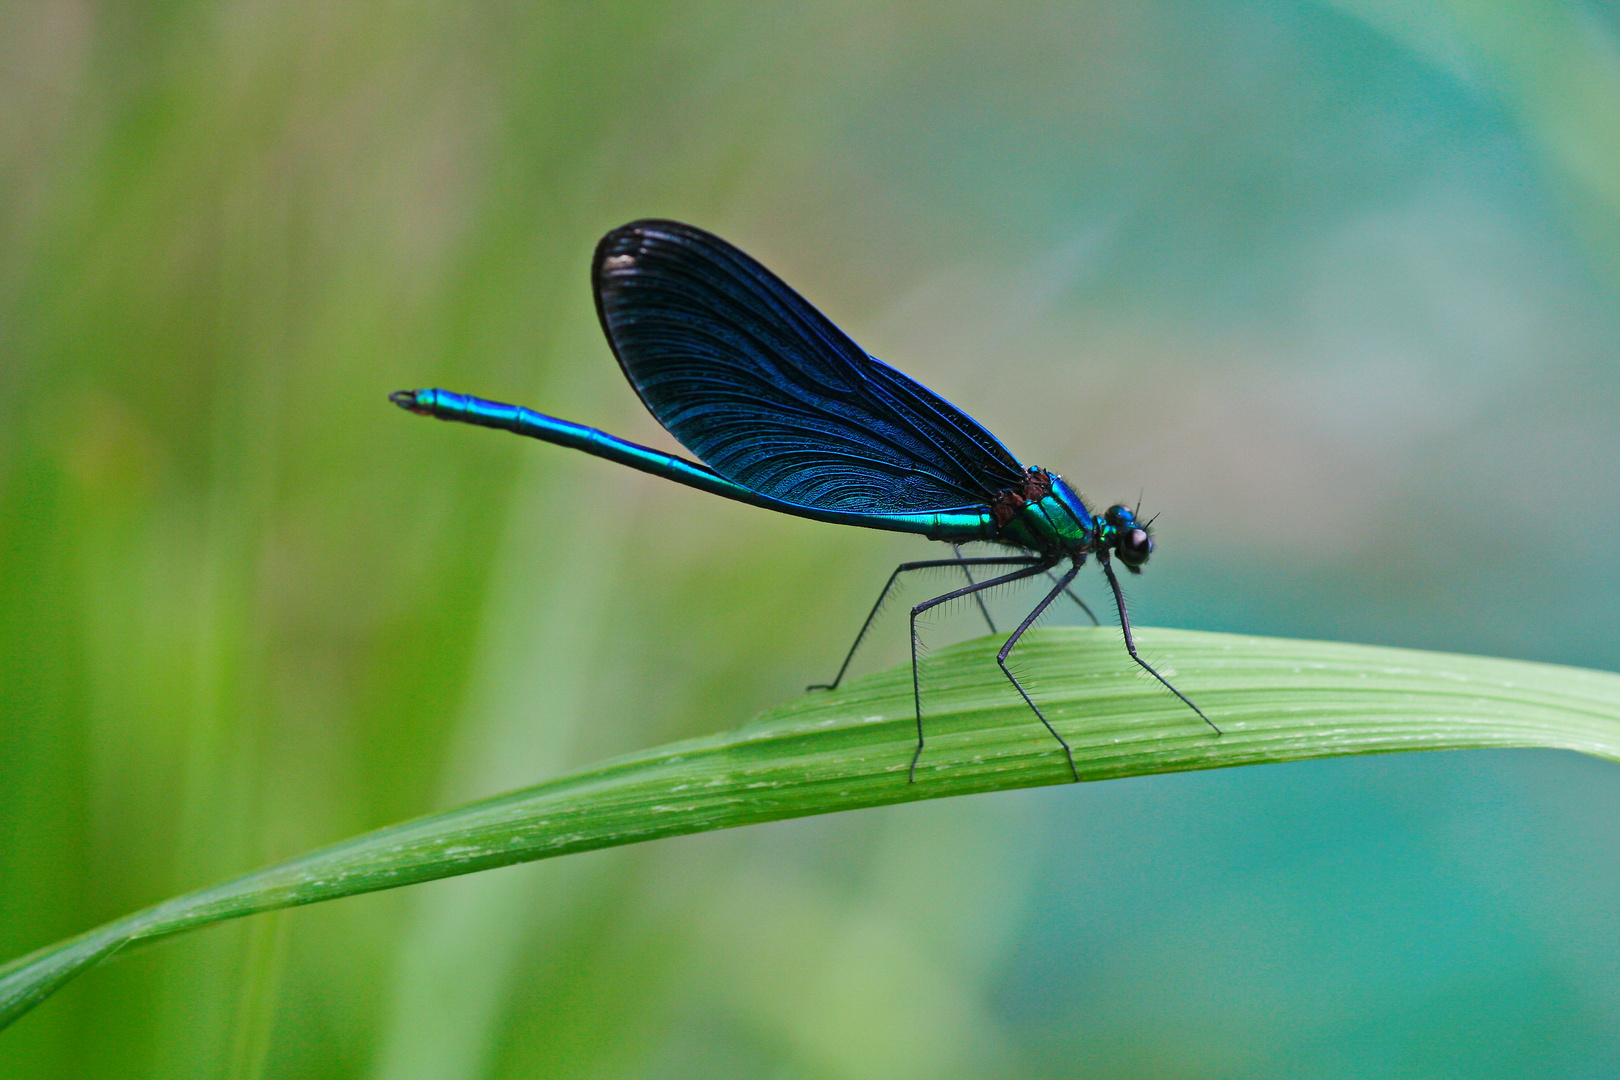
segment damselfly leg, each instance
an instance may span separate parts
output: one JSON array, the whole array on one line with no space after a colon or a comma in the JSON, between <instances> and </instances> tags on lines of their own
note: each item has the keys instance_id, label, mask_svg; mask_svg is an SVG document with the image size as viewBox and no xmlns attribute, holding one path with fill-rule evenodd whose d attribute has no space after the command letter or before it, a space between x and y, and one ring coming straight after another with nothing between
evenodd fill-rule
<instances>
[{"instance_id":1,"label":"damselfly leg","mask_svg":"<svg viewBox=\"0 0 1620 1080\"><path fill-rule=\"evenodd\" d=\"M1100 552L1098 557L1115 598L1125 644L1131 658L1190 708L1218 735L1223 733L1197 706L1138 654L1135 644L1121 588L1106 553Z\"/></svg>"},{"instance_id":2,"label":"damselfly leg","mask_svg":"<svg viewBox=\"0 0 1620 1080\"><path fill-rule=\"evenodd\" d=\"M1029 567L1039 564L1052 565L1048 560L1030 556L1001 557L925 560L900 564L892 573L864 621L833 680L827 684L811 684L807 690L836 689L846 674L853 659L868 633L897 579L903 574L921 570L945 567L960 567L968 574L968 567ZM953 598L958 595L969 595L1005 582L1000 578L974 583L969 577L970 587L948 594L944 599Z\"/></svg>"},{"instance_id":3,"label":"damselfly leg","mask_svg":"<svg viewBox=\"0 0 1620 1080\"><path fill-rule=\"evenodd\" d=\"M915 712L918 736L918 741L908 773L908 782L914 782L916 767L924 748L925 742L920 701L920 681L918 659L919 638L916 625L917 616L937 606L976 592L1046 573L1056 562L1050 558L1042 558L1015 571L935 597L912 608L910 618L911 653ZM1015 640L1062 589L1051 592L1014 635ZM1064 586L1073 576L1072 572L1065 577Z\"/></svg>"},{"instance_id":4,"label":"damselfly leg","mask_svg":"<svg viewBox=\"0 0 1620 1080\"><path fill-rule=\"evenodd\" d=\"M1059 595L1068 591L1069 586L1080 570L1081 563L1077 561L1057 581L1055 586L1025 618L1004 644L997 654L997 663L1003 673L1037 717L1063 748L1075 781L1080 780L1069 744L1052 726L1025 688L1007 665L1007 658L1024 634Z\"/></svg>"}]
</instances>

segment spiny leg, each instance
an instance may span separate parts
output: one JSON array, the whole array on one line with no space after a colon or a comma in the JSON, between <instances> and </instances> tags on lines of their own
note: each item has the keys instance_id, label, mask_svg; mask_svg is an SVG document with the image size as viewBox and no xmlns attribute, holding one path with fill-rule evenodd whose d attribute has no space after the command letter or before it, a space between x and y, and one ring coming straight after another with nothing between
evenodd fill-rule
<instances>
[{"instance_id":1,"label":"spiny leg","mask_svg":"<svg viewBox=\"0 0 1620 1080\"><path fill-rule=\"evenodd\" d=\"M987 609L982 593L974 592L973 597L987 624L990 634L997 633L996 627ZM963 569L964 575L969 585L976 584L971 572L964 564ZM959 561L963 558L959 544L953 542L951 545Z\"/></svg>"},{"instance_id":2,"label":"spiny leg","mask_svg":"<svg viewBox=\"0 0 1620 1080\"><path fill-rule=\"evenodd\" d=\"M834 689L839 685L895 582L901 574L918 570L961 565L966 573L966 566L1015 566L1026 567L1042 561L1033 557L1009 556L971 559L946 559L918 561L900 564L892 573L864 621L834 679L829 684L811 684L806 690Z\"/></svg>"},{"instance_id":3,"label":"spiny leg","mask_svg":"<svg viewBox=\"0 0 1620 1080\"><path fill-rule=\"evenodd\" d=\"M1063 747L1075 781L1079 781L1078 771L1073 759L1070 744L1055 730L1017 678L1007 666L1006 660L1023 635L1058 596L1068 591L1069 585L1080 570L1080 565L1077 561L1057 582L1055 586L1023 620L997 654L997 662L1003 673L1049 732Z\"/></svg>"},{"instance_id":4,"label":"spiny leg","mask_svg":"<svg viewBox=\"0 0 1620 1080\"><path fill-rule=\"evenodd\" d=\"M908 773L908 783L914 782L916 766L924 747L924 739L920 701L920 683L918 663L918 638L916 620L919 615L939 605L972 593L1045 573L1055 563L1053 559L1042 558L1032 560L1023 568L925 601L912 608L910 619L912 668L913 674L914 704L918 734L918 742Z\"/></svg>"},{"instance_id":5,"label":"spiny leg","mask_svg":"<svg viewBox=\"0 0 1620 1080\"><path fill-rule=\"evenodd\" d=\"M1218 735L1222 734L1221 730L1188 698L1138 655L1135 645L1121 588L1106 553L1099 553L1098 559L1110 584L1116 603L1127 650L1132 659L1174 694L1198 715Z\"/></svg>"},{"instance_id":6,"label":"spiny leg","mask_svg":"<svg viewBox=\"0 0 1620 1080\"><path fill-rule=\"evenodd\" d=\"M1100 622L1088 605L1070 588L1064 587L1062 591L1071 600L1089 617L1095 626L1100 626ZM1047 576L1055 583L1058 579L1058 575L1050 571Z\"/></svg>"}]
</instances>

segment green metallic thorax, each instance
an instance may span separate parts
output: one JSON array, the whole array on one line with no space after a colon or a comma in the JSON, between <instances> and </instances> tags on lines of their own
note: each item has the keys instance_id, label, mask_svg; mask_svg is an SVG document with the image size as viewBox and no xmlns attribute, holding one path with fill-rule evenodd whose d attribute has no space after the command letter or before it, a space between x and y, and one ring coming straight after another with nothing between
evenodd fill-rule
<instances>
[{"instance_id":1,"label":"green metallic thorax","mask_svg":"<svg viewBox=\"0 0 1620 1080\"><path fill-rule=\"evenodd\" d=\"M1019 547L1038 551L1071 550L1086 544L1089 535L1062 510L1056 499L1048 497L1037 502L1026 503L1017 516L1000 528L1000 538Z\"/></svg>"},{"instance_id":2,"label":"green metallic thorax","mask_svg":"<svg viewBox=\"0 0 1620 1080\"><path fill-rule=\"evenodd\" d=\"M1004 541L1028 549L1050 554L1076 554L1095 550L1097 529L1102 523L1092 517L1076 495L1058 478L1043 473L1043 478L1050 482L1050 490L1038 498L1024 501L1015 514L998 529Z\"/></svg>"},{"instance_id":3,"label":"green metallic thorax","mask_svg":"<svg viewBox=\"0 0 1620 1080\"><path fill-rule=\"evenodd\" d=\"M1060 478L1040 469L1030 469L1023 488L1002 491L984 513L963 516L960 525L930 534L932 538L953 541L984 540L1046 555L1083 555L1099 549L1101 533L1112 530L1102 520L1093 516L1078 495ZM959 515L939 515L941 519Z\"/></svg>"}]
</instances>

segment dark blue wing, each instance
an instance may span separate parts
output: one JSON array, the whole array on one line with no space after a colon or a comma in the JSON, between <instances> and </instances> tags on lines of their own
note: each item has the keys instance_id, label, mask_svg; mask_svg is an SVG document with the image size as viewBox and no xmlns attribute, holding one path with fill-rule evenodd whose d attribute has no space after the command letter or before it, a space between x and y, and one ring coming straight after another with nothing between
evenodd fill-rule
<instances>
[{"instance_id":1,"label":"dark blue wing","mask_svg":"<svg viewBox=\"0 0 1620 1080\"><path fill-rule=\"evenodd\" d=\"M943 510L988 504L1000 490L1023 484L1023 468L987 430L928 389L866 353L816 309L751 257L711 234L681 223L645 219L612 230L598 245L592 270L598 309L607 337L631 385L660 423L716 473L770 497L795 505L860 514Z\"/></svg>"}]
</instances>

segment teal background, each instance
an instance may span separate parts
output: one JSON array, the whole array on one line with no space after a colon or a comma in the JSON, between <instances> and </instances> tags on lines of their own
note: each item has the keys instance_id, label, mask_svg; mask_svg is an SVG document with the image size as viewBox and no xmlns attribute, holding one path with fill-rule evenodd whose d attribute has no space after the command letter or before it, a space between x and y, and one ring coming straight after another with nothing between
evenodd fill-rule
<instances>
[{"instance_id":1,"label":"teal background","mask_svg":"<svg viewBox=\"0 0 1620 1080\"><path fill-rule=\"evenodd\" d=\"M1620 666L1620 13L1610 2L838 4L34 0L0 4L0 951L9 957L133 909L336 839L667 740L731 727L830 673L890 565L931 551L922 541L775 517L540 444L403 416L384 395L424 384L506 399L673 449L624 383L594 323L587 258L600 233L635 216L673 216L717 231L765 261L873 351L965 407L1027 461L1054 468L1094 501L1145 499L1161 548L1130 594L1138 622ZM84 976L0 1037L0 1075L24 1077L1140 1078L1605 1077L1620 1070L1620 772L1574 755L1527 750L1317 762L947 800L649 844L260 917L142 951ZM891 618L865 664L899 660L904 626ZM930 626L931 642L979 632L961 611Z\"/></svg>"}]
</instances>

